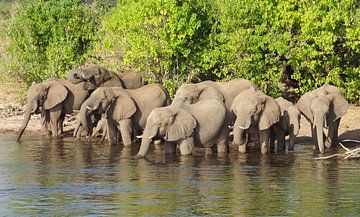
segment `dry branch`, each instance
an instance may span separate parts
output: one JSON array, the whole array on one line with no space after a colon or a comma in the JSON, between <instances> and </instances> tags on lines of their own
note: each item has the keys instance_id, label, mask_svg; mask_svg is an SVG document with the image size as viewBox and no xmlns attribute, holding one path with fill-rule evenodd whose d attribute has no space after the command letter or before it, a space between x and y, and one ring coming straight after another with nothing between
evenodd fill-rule
<instances>
[{"instance_id":1,"label":"dry branch","mask_svg":"<svg viewBox=\"0 0 360 217\"><path fill-rule=\"evenodd\" d=\"M346 147L340 142L339 143L340 145L346 152L342 154L335 154L327 156L314 158L316 160L322 160L332 158L337 156L341 156L345 158L343 159L351 159L360 158L360 148L357 148L352 150ZM359 142L360 144L360 142L355 140L351 140L351 142ZM350 142L349 140L346 140L346 142Z\"/></svg>"}]
</instances>

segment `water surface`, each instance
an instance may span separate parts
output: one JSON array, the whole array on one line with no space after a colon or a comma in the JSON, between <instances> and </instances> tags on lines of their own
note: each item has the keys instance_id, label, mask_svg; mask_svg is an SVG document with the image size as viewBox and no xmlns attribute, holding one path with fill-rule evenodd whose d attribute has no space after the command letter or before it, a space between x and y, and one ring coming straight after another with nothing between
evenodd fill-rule
<instances>
[{"instance_id":1,"label":"water surface","mask_svg":"<svg viewBox=\"0 0 360 217\"><path fill-rule=\"evenodd\" d=\"M42 137L24 136L22 143L17 143L15 135L0 134L0 216L252 216L360 216L360 161L356 160L349 161L337 159L318 161L311 159L317 156L308 145L296 145L295 153L271 154L265 156L255 153L241 155L236 153L223 157L212 156L182 157L165 156L151 149L147 158L138 160L134 158L139 146L135 145L130 149L125 149L121 146L98 145L94 143L90 144L75 141L71 138L53 140Z\"/></svg>"}]
</instances>

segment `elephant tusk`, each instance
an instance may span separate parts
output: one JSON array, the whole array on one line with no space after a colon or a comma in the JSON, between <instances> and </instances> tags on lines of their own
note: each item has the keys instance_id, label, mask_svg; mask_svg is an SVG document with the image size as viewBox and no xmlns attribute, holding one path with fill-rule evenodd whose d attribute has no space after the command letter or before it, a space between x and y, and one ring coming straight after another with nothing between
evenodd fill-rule
<instances>
[{"instance_id":1,"label":"elephant tusk","mask_svg":"<svg viewBox=\"0 0 360 217\"><path fill-rule=\"evenodd\" d=\"M139 135L135 137L141 139L143 136L144 135Z\"/></svg>"},{"instance_id":2,"label":"elephant tusk","mask_svg":"<svg viewBox=\"0 0 360 217\"><path fill-rule=\"evenodd\" d=\"M95 109L88 106L86 106L87 109L91 111L95 110Z\"/></svg>"},{"instance_id":3,"label":"elephant tusk","mask_svg":"<svg viewBox=\"0 0 360 217\"><path fill-rule=\"evenodd\" d=\"M239 128L244 130L248 129L248 128L241 126L239 126Z\"/></svg>"},{"instance_id":4,"label":"elephant tusk","mask_svg":"<svg viewBox=\"0 0 360 217\"><path fill-rule=\"evenodd\" d=\"M83 79L87 80L85 76L83 75L85 74L81 74L81 75L83 78Z\"/></svg>"}]
</instances>

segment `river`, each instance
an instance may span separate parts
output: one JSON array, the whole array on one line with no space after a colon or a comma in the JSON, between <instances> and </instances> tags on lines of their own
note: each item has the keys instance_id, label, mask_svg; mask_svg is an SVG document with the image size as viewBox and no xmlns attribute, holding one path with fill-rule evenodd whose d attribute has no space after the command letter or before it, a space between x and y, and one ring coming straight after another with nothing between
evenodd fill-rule
<instances>
[{"instance_id":1,"label":"river","mask_svg":"<svg viewBox=\"0 0 360 217\"><path fill-rule=\"evenodd\" d=\"M317 156L310 145L296 145L295 153L270 154L263 156L255 152L243 155L235 153L222 157L215 156L175 157L165 156L151 149L147 159L134 159L139 146L135 144L130 150L119 146L100 145L93 143L75 142L72 138L52 139L36 136L24 136L22 143L16 142L15 135L7 134L0 134L0 216L7 216L360 216L360 163L357 159L351 161L336 159L318 161L311 159Z\"/></svg>"}]
</instances>

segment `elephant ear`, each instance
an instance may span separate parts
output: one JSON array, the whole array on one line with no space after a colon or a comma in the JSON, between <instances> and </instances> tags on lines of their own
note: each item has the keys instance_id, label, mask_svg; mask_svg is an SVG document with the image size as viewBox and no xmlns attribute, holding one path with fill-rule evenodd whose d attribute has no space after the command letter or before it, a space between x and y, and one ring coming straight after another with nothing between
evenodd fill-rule
<instances>
[{"instance_id":1,"label":"elephant ear","mask_svg":"<svg viewBox=\"0 0 360 217\"><path fill-rule=\"evenodd\" d=\"M193 133L197 123L194 117L188 112L182 109L179 109L179 110L175 115L173 122L168 128L165 136L165 140L168 141L177 141L181 139L189 137Z\"/></svg>"},{"instance_id":2,"label":"elephant ear","mask_svg":"<svg viewBox=\"0 0 360 217\"><path fill-rule=\"evenodd\" d=\"M308 120L313 121L313 116L311 110L311 102L313 97L311 97L311 93L306 93L302 96L301 96L296 105L296 106L299 110Z\"/></svg>"},{"instance_id":3,"label":"elephant ear","mask_svg":"<svg viewBox=\"0 0 360 217\"><path fill-rule=\"evenodd\" d=\"M66 87L60 83L56 81L47 81L49 82L45 82L44 85L47 90L47 96L45 101L44 102L44 109L48 110L63 102L66 98L68 93L68 91Z\"/></svg>"},{"instance_id":4,"label":"elephant ear","mask_svg":"<svg viewBox=\"0 0 360 217\"><path fill-rule=\"evenodd\" d=\"M348 102L342 94L331 94L326 97L330 98L332 103L330 105L330 114L332 114L333 116L329 119L334 121L342 117L346 113L349 106Z\"/></svg>"},{"instance_id":5,"label":"elephant ear","mask_svg":"<svg viewBox=\"0 0 360 217\"><path fill-rule=\"evenodd\" d=\"M116 119L114 120L119 120L128 119L135 114L135 113L137 109L134 100L125 92L124 92L114 97L111 110L112 114L112 118Z\"/></svg>"},{"instance_id":6,"label":"elephant ear","mask_svg":"<svg viewBox=\"0 0 360 217\"><path fill-rule=\"evenodd\" d=\"M98 69L100 74L102 74L103 78L103 82L110 80L113 76L113 73L102 67L98 67L100 68Z\"/></svg>"},{"instance_id":7,"label":"elephant ear","mask_svg":"<svg viewBox=\"0 0 360 217\"><path fill-rule=\"evenodd\" d=\"M260 118L259 125L259 130L264 130L270 128L271 126L279 121L281 113L280 107L276 101L276 100L271 97L265 95L264 107Z\"/></svg>"},{"instance_id":8,"label":"elephant ear","mask_svg":"<svg viewBox=\"0 0 360 217\"><path fill-rule=\"evenodd\" d=\"M199 94L199 100L198 98L197 102L203 99L217 99L221 101L222 102L226 101L225 100L222 94L214 87L210 85L204 85L203 83L202 88Z\"/></svg>"}]
</instances>

